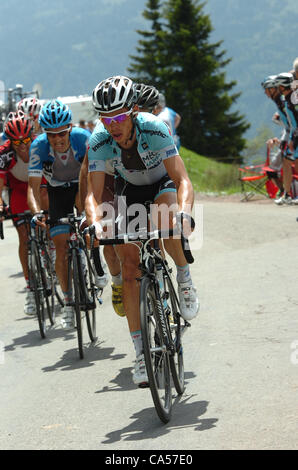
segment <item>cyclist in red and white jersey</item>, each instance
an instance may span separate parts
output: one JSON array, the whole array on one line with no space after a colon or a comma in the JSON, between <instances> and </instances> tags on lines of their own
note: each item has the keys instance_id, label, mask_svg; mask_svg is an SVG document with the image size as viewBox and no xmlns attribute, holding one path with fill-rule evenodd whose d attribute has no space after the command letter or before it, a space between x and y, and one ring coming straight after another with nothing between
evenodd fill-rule
<instances>
[{"instance_id":1,"label":"cyclist in red and white jersey","mask_svg":"<svg viewBox=\"0 0 298 470\"><path fill-rule=\"evenodd\" d=\"M31 121L26 117L22 111L8 113L4 128L5 134L8 139L4 144L0 146L0 213L4 208L2 196L3 187L7 184L9 189L9 205L12 213L19 213L29 209L27 202L28 174L29 154L30 144L34 138L33 131L33 127ZM14 225L18 233L19 241L19 256L27 286L27 290L24 311L27 315L35 315L36 309L34 298L34 293L29 290L28 271L27 246L28 237L24 219L18 218L13 220ZM46 188L40 190L43 203L43 208L46 209L47 201L47 197Z\"/></svg>"}]
</instances>

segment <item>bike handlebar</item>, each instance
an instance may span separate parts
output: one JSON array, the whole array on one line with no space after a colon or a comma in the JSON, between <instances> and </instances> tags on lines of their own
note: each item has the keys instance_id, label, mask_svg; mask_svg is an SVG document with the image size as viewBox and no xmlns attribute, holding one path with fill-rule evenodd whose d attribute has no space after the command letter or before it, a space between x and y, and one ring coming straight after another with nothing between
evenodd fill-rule
<instances>
[{"instance_id":1,"label":"bike handlebar","mask_svg":"<svg viewBox=\"0 0 298 470\"><path fill-rule=\"evenodd\" d=\"M194 259L191 252L188 239L184 237L182 233L177 229L171 229L166 231L157 230L150 232L144 232L142 237L142 233L136 237L136 234L126 234L121 237L117 237L113 239L103 238L99 239L98 241L100 245L121 245L126 244L132 242L144 242L150 240L157 239L161 239L175 236L176 235L180 235L181 243L184 255L188 263L191 264L194 262ZM84 230L89 232L90 236L96 238L94 226L91 226ZM94 230L92 234L92 229Z\"/></svg>"}]
</instances>

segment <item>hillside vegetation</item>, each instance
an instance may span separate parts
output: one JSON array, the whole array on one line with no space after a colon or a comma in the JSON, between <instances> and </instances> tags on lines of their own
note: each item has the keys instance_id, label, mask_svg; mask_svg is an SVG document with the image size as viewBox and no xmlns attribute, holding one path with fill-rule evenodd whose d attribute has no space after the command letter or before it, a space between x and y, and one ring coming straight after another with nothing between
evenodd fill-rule
<instances>
[{"instance_id":1,"label":"hillside vegetation","mask_svg":"<svg viewBox=\"0 0 298 470\"><path fill-rule=\"evenodd\" d=\"M180 152L193 185L195 192L212 192L219 193L223 192L229 194L240 192L240 184L238 180L238 167L235 165L223 163L219 163L215 161L200 155L181 146Z\"/></svg>"}]
</instances>

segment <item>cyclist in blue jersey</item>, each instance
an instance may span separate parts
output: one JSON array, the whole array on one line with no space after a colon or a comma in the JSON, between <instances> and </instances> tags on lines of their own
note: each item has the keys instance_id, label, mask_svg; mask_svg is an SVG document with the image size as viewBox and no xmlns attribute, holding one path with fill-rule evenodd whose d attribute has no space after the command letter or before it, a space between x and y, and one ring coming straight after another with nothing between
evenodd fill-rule
<instances>
[{"instance_id":1,"label":"cyclist in blue jersey","mask_svg":"<svg viewBox=\"0 0 298 470\"><path fill-rule=\"evenodd\" d=\"M173 139L166 124L150 113L137 113L135 85L128 77L114 76L100 82L93 92L93 104L101 119L102 124L90 138L88 155L90 178L93 196L93 208L89 206L86 211L89 224L94 224L98 238L102 232L101 220L102 202L102 195L107 167L112 167L115 173L115 194L117 196L118 210L125 199L127 211L134 204L144 204L147 200L154 201L155 208L160 208L162 204L168 207L176 205L176 218L184 214L189 221L194 199L193 188ZM139 275L139 251L133 244L115 247L120 260L123 282L123 303L136 353L136 363L133 380L138 385L148 380L144 361L142 339L140 329L139 300L139 287L136 279ZM163 239L165 248L176 264L178 287L182 315L187 321L195 318L199 309L198 297L190 276L189 267L182 251L180 240L174 239ZM118 219L127 215L122 212L118 212ZM170 225L174 223L172 214L169 221Z\"/></svg>"},{"instance_id":2,"label":"cyclist in blue jersey","mask_svg":"<svg viewBox=\"0 0 298 470\"><path fill-rule=\"evenodd\" d=\"M276 78L276 84L280 93L284 96L285 110L290 125L289 146L290 154L285 154L283 169L283 176L285 192L281 202L281 204L285 203L287 204L298 203L298 200L293 200L290 193L291 191L291 185L293 177L292 168L292 164L294 161L295 171L297 174L298 170L298 100L297 91L293 91L292 86L294 78L292 73L281 73Z\"/></svg>"},{"instance_id":3,"label":"cyclist in blue jersey","mask_svg":"<svg viewBox=\"0 0 298 470\"><path fill-rule=\"evenodd\" d=\"M33 223L44 225L44 220L39 220L42 216L38 189L43 174L46 178L49 199L50 233L56 247L56 260L55 269L64 295L65 303L63 310L61 323L64 328L74 328L74 309L70 304L72 300L72 293L68 291L67 280L68 276L66 259L67 251L67 241L69 237L69 227L65 225L58 225L56 221L72 212L75 204L78 191L78 182L81 165L87 150L90 133L82 128L72 127L72 113L68 106L57 99L45 103L39 115L39 123L45 132L36 138L30 149L28 193L28 204L33 215ZM76 206L79 207L79 201Z\"/></svg>"},{"instance_id":4,"label":"cyclist in blue jersey","mask_svg":"<svg viewBox=\"0 0 298 470\"><path fill-rule=\"evenodd\" d=\"M181 120L181 116L175 111L173 109L166 106L166 101L165 96L161 93L159 93L159 98L158 103L153 113L158 116L161 120L165 122L168 126L172 135L178 151L180 147L180 138L177 133L177 129L180 124Z\"/></svg>"}]
</instances>

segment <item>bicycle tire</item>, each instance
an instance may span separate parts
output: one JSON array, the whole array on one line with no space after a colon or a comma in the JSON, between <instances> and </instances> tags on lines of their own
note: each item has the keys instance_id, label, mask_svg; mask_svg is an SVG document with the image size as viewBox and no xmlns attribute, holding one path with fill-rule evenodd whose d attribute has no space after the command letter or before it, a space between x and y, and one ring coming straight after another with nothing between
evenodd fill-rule
<instances>
[{"instance_id":1,"label":"bicycle tire","mask_svg":"<svg viewBox=\"0 0 298 470\"><path fill-rule=\"evenodd\" d=\"M89 301L89 298L93 306L94 304L94 308L86 309L86 320L88 333L91 341L95 342L97 338L96 329L96 291L97 289L95 285L94 279L94 275L90 259L88 254L86 253L88 269L87 268L86 284L87 282L86 289L86 293Z\"/></svg>"},{"instance_id":2,"label":"bicycle tire","mask_svg":"<svg viewBox=\"0 0 298 470\"><path fill-rule=\"evenodd\" d=\"M82 251L84 254L86 262L85 266L86 272L83 273L83 269L80 269L80 276L81 280L80 285L82 297L82 303L85 308L84 308L88 333L90 339L93 343L96 339L96 300L94 279L93 272L89 256L87 250L82 248Z\"/></svg>"},{"instance_id":3,"label":"bicycle tire","mask_svg":"<svg viewBox=\"0 0 298 470\"><path fill-rule=\"evenodd\" d=\"M77 336L78 342L79 356L82 360L84 357L83 337L82 322L81 310L80 301L80 283L79 268L78 259L79 253L73 248L71 255L72 271L70 268L69 273L73 272L72 273L72 281L73 289L74 303L76 322Z\"/></svg>"},{"instance_id":4,"label":"bicycle tire","mask_svg":"<svg viewBox=\"0 0 298 470\"><path fill-rule=\"evenodd\" d=\"M156 318L158 313L157 306L157 301L155 293L154 285L149 277L145 277L141 280L140 297L140 316L144 355L150 390L157 414L162 422L167 423L171 420L172 403L171 377L169 359L169 354L164 344L162 335L159 329L159 324Z\"/></svg>"},{"instance_id":5,"label":"bicycle tire","mask_svg":"<svg viewBox=\"0 0 298 470\"><path fill-rule=\"evenodd\" d=\"M173 342L175 346L175 353L170 355L169 359L173 382L176 390L179 395L182 395L185 389L184 367L183 350L181 334L181 324L180 307L178 299L172 283L167 274L165 277L164 275L165 290L168 294L167 304L170 310L168 316L170 329Z\"/></svg>"},{"instance_id":6,"label":"bicycle tire","mask_svg":"<svg viewBox=\"0 0 298 470\"><path fill-rule=\"evenodd\" d=\"M46 247L43 255L44 259L44 266L41 271L42 279L44 290L48 317L52 326L55 324L55 303L54 299L55 293L55 288L53 270L50 257L48 253Z\"/></svg>"},{"instance_id":7,"label":"bicycle tire","mask_svg":"<svg viewBox=\"0 0 298 470\"><path fill-rule=\"evenodd\" d=\"M31 241L30 245L28 261L29 273L29 279L30 287L34 292L35 301L36 307L36 311L39 327L41 338L44 339L46 338L46 327L44 297L44 293L43 284L41 276L41 266L38 249L37 245L35 241Z\"/></svg>"}]
</instances>

